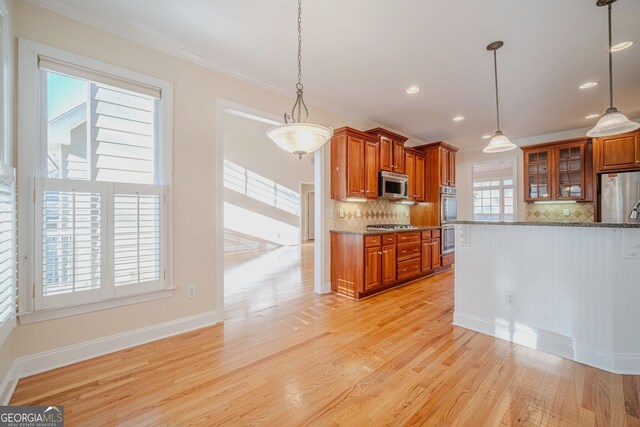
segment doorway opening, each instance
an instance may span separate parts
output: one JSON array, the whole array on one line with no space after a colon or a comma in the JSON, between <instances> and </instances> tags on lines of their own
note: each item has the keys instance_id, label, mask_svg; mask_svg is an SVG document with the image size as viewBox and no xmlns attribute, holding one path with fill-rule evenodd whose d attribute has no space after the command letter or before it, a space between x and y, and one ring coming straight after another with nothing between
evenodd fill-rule
<instances>
[{"instance_id":1,"label":"doorway opening","mask_svg":"<svg viewBox=\"0 0 640 427\"><path fill-rule=\"evenodd\" d=\"M321 239L316 239L323 225L317 220L322 203L317 191L320 186L316 181L322 177L322 154L305 156L301 159L280 149L266 137L266 130L279 123L276 117L242 106L219 100L218 115L217 164L221 167L218 174L218 250L218 309L221 319L251 315L266 308L309 293L318 292L317 279L323 274L315 274L322 257L315 257L318 245L323 251Z\"/></svg>"}]
</instances>

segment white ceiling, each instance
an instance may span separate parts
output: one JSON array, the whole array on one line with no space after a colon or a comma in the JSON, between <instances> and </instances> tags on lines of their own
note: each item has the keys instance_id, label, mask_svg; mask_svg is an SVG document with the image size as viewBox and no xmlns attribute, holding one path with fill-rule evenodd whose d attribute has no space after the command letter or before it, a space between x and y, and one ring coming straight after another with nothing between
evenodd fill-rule
<instances>
[{"instance_id":1,"label":"white ceiling","mask_svg":"<svg viewBox=\"0 0 640 427\"><path fill-rule=\"evenodd\" d=\"M492 57L485 45L500 38L506 44L498 53L502 122L502 130L512 139L590 126L598 119L585 120L587 113L603 113L608 104L607 71L606 9L595 6L595 0L458 0L454 1L412 0L337 0L303 1L303 79L306 97L379 123L426 142L444 140L463 149L486 145L481 136L495 131L495 113ZM31 0L35 2L138 40L154 40L172 50L186 52L214 66L293 93L296 78L296 0ZM630 117L640 117L640 0L620 0L613 5L614 43L630 39L636 42L630 49L614 54L615 105ZM594 89L578 90L578 84L592 80L601 81ZM423 89L416 95L406 95L405 88L415 84ZM455 123L450 119L463 114L467 120Z\"/></svg>"}]
</instances>

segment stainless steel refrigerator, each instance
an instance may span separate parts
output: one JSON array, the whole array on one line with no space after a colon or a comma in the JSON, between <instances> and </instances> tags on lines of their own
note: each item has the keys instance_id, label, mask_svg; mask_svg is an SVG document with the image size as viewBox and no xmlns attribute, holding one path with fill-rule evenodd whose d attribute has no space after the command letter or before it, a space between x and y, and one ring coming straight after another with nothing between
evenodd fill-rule
<instances>
[{"instance_id":1,"label":"stainless steel refrigerator","mask_svg":"<svg viewBox=\"0 0 640 427\"><path fill-rule=\"evenodd\" d=\"M623 173L601 174L601 212L600 221L604 223L640 223L640 172L625 172Z\"/></svg>"}]
</instances>

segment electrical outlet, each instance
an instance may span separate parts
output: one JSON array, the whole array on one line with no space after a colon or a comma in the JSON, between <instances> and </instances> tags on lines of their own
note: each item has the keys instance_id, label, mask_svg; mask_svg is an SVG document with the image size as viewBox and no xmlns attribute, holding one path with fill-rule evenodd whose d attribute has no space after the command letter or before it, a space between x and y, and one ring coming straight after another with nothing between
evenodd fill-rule
<instances>
[{"instance_id":1,"label":"electrical outlet","mask_svg":"<svg viewBox=\"0 0 640 427\"><path fill-rule=\"evenodd\" d=\"M565 217L570 216L570 209L563 209L563 214Z\"/></svg>"},{"instance_id":2,"label":"electrical outlet","mask_svg":"<svg viewBox=\"0 0 640 427\"><path fill-rule=\"evenodd\" d=\"M361 209L358 208L356 211L356 218L360 218L361 216Z\"/></svg>"},{"instance_id":3,"label":"electrical outlet","mask_svg":"<svg viewBox=\"0 0 640 427\"><path fill-rule=\"evenodd\" d=\"M191 299L196 297L196 284L191 284L187 286L187 298Z\"/></svg>"},{"instance_id":4,"label":"electrical outlet","mask_svg":"<svg viewBox=\"0 0 640 427\"><path fill-rule=\"evenodd\" d=\"M345 213L343 208L340 208L339 215L340 218L344 218L345 217Z\"/></svg>"},{"instance_id":5,"label":"electrical outlet","mask_svg":"<svg viewBox=\"0 0 640 427\"><path fill-rule=\"evenodd\" d=\"M516 292L512 291L505 291L505 304L511 306L516 306L517 304L517 296Z\"/></svg>"}]
</instances>

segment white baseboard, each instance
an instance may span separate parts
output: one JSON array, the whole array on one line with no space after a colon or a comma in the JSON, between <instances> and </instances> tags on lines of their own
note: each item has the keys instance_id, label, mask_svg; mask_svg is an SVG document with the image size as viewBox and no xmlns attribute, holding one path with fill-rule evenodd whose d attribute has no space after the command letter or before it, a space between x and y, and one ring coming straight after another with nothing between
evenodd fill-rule
<instances>
[{"instance_id":1,"label":"white baseboard","mask_svg":"<svg viewBox=\"0 0 640 427\"><path fill-rule=\"evenodd\" d=\"M492 321L463 313L455 312L453 324L468 329L555 355L617 374L640 375L640 354L632 354L624 353L612 354L577 344L572 338L541 329L520 326L498 321Z\"/></svg>"},{"instance_id":2,"label":"white baseboard","mask_svg":"<svg viewBox=\"0 0 640 427\"><path fill-rule=\"evenodd\" d=\"M3 405L7 404L19 379L100 356L165 338L216 324L220 322L217 310L204 313L122 333L80 343L32 355L21 357L16 359L0 385L0 397Z\"/></svg>"},{"instance_id":3,"label":"white baseboard","mask_svg":"<svg viewBox=\"0 0 640 427\"><path fill-rule=\"evenodd\" d=\"M0 384L0 404L5 406L9 404L9 402L17 384L18 380L16 376L16 365L15 360L11 365L8 371Z\"/></svg>"}]
</instances>

